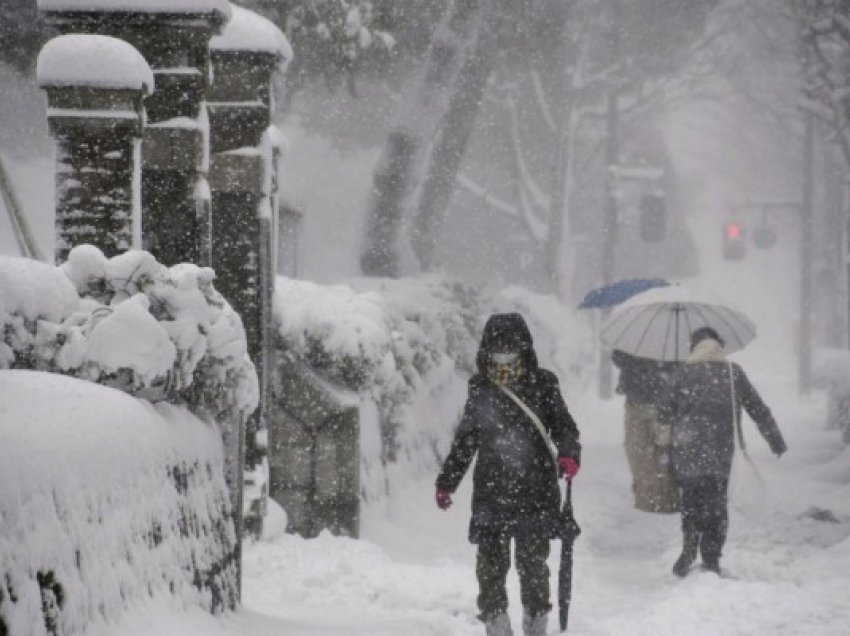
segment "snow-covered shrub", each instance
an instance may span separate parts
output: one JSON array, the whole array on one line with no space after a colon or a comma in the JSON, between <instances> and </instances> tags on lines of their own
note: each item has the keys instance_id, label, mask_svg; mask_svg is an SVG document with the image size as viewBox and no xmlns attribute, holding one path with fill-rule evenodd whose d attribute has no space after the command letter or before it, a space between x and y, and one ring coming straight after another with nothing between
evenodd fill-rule
<instances>
[{"instance_id":1,"label":"snow-covered shrub","mask_svg":"<svg viewBox=\"0 0 850 636\"><path fill-rule=\"evenodd\" d=\"M81 625L99 614L108 619L112 616L101 610L117 593L123 601L138 596L137 586L151 594L165 586L180 597L182 580L198 589L197 603L212 610L234 606L236 585L232 507L235 501L224 484L238 484L239 456L236 447L242 425L258 404L258 385L241 320L213 286L214 271L185 263L167 269L146 252L132 251L107 259L96 247L85 245L74 248L63 266L54 267L27 259L0 257L0 369L47 371L46 379L61 374L118 389L130 395L157 403L161 413L168 411L165 401L183 405L209 424L189 435L177 423L169 448L162 448L162 428L136 418L130 437L149 435L162 451L156 462L140 463L136 456L124 457L130 467L115 484L88 483L88 479L109 479L111 474L94 475L91 470L68 466L67 483L93 495L85 500L51 482L35 495L0 499L14 507L28 497L56 504L59 523L51 525L43 541L16 530L0 551L2 558L21 550L38 554L43 545L78 543L77 536L99 536L100 526L92 528L92 517L106 524L115 553L104 552L121 575L111 575L109 590L99 584L90 593L89 573L78 563L89 547L76 548L77 573L68 569L67 555L46 551L42 570L27 564L28 577L47 571L63 586L62 604L87 603L72 614L71 625ZM74 409L62 386L43 379L38 400L58 406L54 423L60 435L81 433L83 426L60 417L64 409L75 416L100 409L87 404ZM39 454L33 465L63 463L69 449L31 444L32 450L7 435L3 446L23 457ZM112 430L100 435L87 428L75 453L98 448L116 435ZM124 431L127 416L113 408L110 418L95 420ZM3 425L30 424L29 411L14 421L0 414ZM143 519L136 521L132 497L141 497ZM144 401L127 398L128 409L149 408ZM149 461L155 456L142 441L138 449ZM17 380L27 375L23 370L4 374ZM6 605L13 595L8 588L0 598ZM5 530L14 511L2 515ZM55 483L63 480L61 474L48 471ZM38 632L12 629L13 634ZM4 478L3 487L16 480Z\"/></svg>"},{"instance_id":2,"label":"snow-covered shrub","mask_svg":"<svg viewBox=\"0 0 850 636\"><path fill-rule=\"evenodd\" d=\"M95 246L83 245L72 249L66 262L57 269L28 259L0 257L0 368L28 368L65 374L111 386L142 398L184 401L218 418L245 416L255 409L258 398L256 374L247 354L247 344L240 318L213 287L214 271L184 263L167 269L145 251L132 251L107 259Z\"/></svg>"},{"instance_id":3,"label":"snow-covered shrub","mask_svg":"<svg viewBox=\"0 0 850 636\"><path fill-rule=\"evenodd\" d=\"M574 362L583 358L583 352L563 349L558 332L574 330L577 343L592 341L580 335L583 328L557 299L517 289L489 293L441 276L412 279L354 279L343 285L324 285L278 277L274 309L282 348L332 384L355 392L361 399L360 419L361 491L368 501L384 496L395 480L435 471L446 451L466 397L466 379L473 373L482 325L493 311L519 311L525 316L534 335L541 364L568 380L581 376Z\"/></svg>"},{"instance_id":4,"label":"snow-covered shrub","mask_svg":"<svg viewBox=\"0 0 850 636\"><path fill-rule=\"evenodd\" d=\"M238 585L235 558L236 540L227 487L224 481L222 445L218 428L194 417L185 409L163 403L154 406L118 391L57 374L19 370L0 370L0 517L4 526L0 536L0 633L13 635L82 634L93 624L115 622L123 612L151 598L168 597L179 606L203 607L213 612L235 605Z\"/></svg>"}]
</instances>

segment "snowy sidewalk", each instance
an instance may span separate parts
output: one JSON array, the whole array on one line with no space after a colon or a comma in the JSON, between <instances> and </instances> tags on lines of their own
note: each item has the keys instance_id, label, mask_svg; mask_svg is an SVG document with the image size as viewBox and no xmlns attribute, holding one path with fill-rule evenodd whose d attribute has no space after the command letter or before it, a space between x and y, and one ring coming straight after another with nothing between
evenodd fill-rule
<instances>
[{"instance_id":1,"label":"snowy sidewalk","mask_svg":"<svg viewBox=\"0 0 850 636\"><path fill-rule=\"evenodd\" d=\"M723 563L726 578L696 571L682 581L669 571L679 549L678 515L654 515L636 511L631 505L616 402L604 408L604 422L584 419L585 463L574 489L576 514L585 531L576 543L573 607L570 634L588 636L651 636L784 635L846 636L850 620L850 452L837 444L837 433L822 430L822 406L815 400L801 404L796 396L776 408L792 451L779 461L772 457L750 423L747 428L750 450L768 485L764 491L749 477L732 504L730 534ZM474 548L466 542L470 480L465 480L450 511L443 513L434 507L432 478L412 482L384 508L364 511L363 541L323 536L311 541L281 534L245 548L244 609L220 619L156 608L128 618L126 635L285 636L470 636L484 634L475 614ZM509 574L510 613L518 634L520 607L514 570ZM554 598L559 545L553 542L551 565ZM820 521L816 508L832 510L837 521Z\"/></svg>"}]
</instances>

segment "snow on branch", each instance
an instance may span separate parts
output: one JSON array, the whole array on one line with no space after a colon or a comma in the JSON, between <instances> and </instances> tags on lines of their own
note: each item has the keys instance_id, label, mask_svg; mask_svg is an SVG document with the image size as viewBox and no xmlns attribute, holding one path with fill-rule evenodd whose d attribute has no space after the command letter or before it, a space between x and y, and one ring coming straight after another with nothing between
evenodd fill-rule
<instances>
[{"instance_id":1,"label":"snow on branch","mask_svg":"<svg viewBox=\"0 0 850 636\"><path fill-rule=\"evenodd\" d=\"M510 120L510 129L513 153L523 190L529 194L534 204L544 208L548 208L549 198L540 187L532 174L524 157L522 138L520 130L519 110L515 99L508 99L507 108Z\"/></svg>"},{"instance_id":2,"label":"snow on branch","mask_svg":"<svg viewBox=\"0 0 850 636\"><path fill-rule=\"evenodd\" d=\"M551 111L548 100L543 87L539 72L536 70L531 70L530 76L538 107L543 117L543 120L551 132L555 134L559 128Z\"/></svg>"},{"instance_id":3,"label":"snow on branch","mask_svg":"<svg viewBox=\"0 0 850 636\"><path fill-rule=\"evenodd\" d=\"M458 180L458 185L471 194L480 199L490 208L515 218L519 218L521 214L519 210L513 205L494 195L490 191L471 179L465 175L459 173Z\"/></svg>"}]
</instances>

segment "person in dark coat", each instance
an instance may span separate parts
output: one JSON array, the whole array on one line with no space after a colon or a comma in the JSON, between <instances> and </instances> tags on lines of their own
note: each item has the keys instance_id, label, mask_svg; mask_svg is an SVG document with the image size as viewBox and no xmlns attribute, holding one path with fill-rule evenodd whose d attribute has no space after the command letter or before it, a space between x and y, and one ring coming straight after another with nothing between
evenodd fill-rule
<instances>
[{"instance_id":1,"label":"person in dark coat","mask_svg":"<svg viewBox=\"0 0 850 636\"><path fill-rule=\"evenodd\" d=\"M632 477L632 489L635 507L646 512L666 513L679 512L679 494L669 466L669 427L659 422L657 414L657 406L666 393L668 379L680 364L676 362L664 362L635 356L620 350L613 350L612 361L619 370L619 377L616 392L625 396L624 431L625 451Z\"/></svg>"},{"instance_id":2,"label":"person in dark coat","mask_svg":"<svg viewBox=\"0 0 850 636\"><path fill-rule=\"evenodd\" d=\"M720 559L725 542L728 524L727 490L735 446L736 422L740 422L742 408L748 413L775 455L780 456L787 450L787 446L772 414L740 366L727 360L723 351L724 343L713 328L705 327L695 330L691 337L691 355L673 377L659 416L671 425L671 458L674 474L681 491L683 551L672 569L677 576L685 576L700 552L704 569L720 574Z\"/></svg>"},{"instance_id":3,"label":"person in dark coat","mask_svg":"<svg viewBox=\"0 0 850 636\"><path fill-rule=\"evenodd\" d=\"M436 499L439 507L446 510L451 504L451 498L474 458L472 512L469 528L469 541L478 545L476 572L479 585L478 607L488 635L509 636L512 632L506 612L508 604L505 582L510 565L510 540L515 540L515 557L524 609L523 627L527 636L545 635L547 615L551 608L547 560L550 540L559 537L564 525L560 510L560 493L557 482L559 473L571 480L577 473L580 461L579 432L561 394L558 380L554 373L539 367L530 332L523 317L517 313L491 315L484 328L476 361L478 370L469 381L468 398L448 455L436 482ZM557 460L551 455L546 442L528 415L499 386L507 387L538 416L557 449Z\"/></svg>"}]
</instances>

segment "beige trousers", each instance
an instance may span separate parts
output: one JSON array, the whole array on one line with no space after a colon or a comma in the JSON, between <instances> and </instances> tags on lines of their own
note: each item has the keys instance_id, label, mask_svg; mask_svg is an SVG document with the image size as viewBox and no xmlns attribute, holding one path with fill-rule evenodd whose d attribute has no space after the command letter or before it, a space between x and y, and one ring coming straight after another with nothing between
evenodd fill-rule
<instances>
[{"instance_id":1,"label":"beige trousers","mask_svg":"<svg viewBox=\"0 0 850 636\"><path fill-rule=\"evenodd\" d=\"M625 414L625 449L632 476L635 507L646 512L670 513L679 511L679 493L671 473L669 459L669 435L665 435L657 421L655 405L627 400Z\"/></svg>"}]
</instances>

